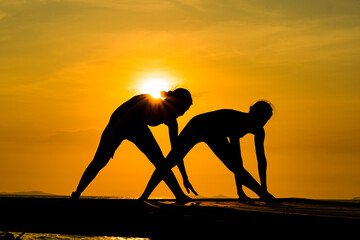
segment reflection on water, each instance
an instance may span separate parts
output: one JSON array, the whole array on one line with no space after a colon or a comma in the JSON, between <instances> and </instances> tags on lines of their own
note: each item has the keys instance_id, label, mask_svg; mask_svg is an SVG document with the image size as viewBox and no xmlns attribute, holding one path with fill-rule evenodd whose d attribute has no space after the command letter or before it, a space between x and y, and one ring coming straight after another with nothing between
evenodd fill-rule
<instances>
[{"instance_id":1,"label":"reflection on water","mask_svg":"<svg viewBox=\"0 0 360 240\"><path fill-rule=\"evenodd\" d=\"M26 233L20 238L23 240L81 240L132 240L151 240L147 238L126 237L105 236L89 236L79 235L59 234L39 233ZM16 237L18 236L22 233L18 232L10 232ZM1 231L0 232L0 240L2 239L1 237L5 235L5 232Z\"/></svg>"}]
</instances>

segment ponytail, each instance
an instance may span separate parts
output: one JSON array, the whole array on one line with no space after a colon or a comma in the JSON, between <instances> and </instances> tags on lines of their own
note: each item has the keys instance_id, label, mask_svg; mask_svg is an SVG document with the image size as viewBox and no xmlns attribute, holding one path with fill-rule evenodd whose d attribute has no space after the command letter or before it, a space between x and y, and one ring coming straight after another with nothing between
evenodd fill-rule
<instances>
[{"instance_id":1,"label":"ponytail","mask_svg":"<svg viewBox=\"0 0 360 240\"><path fill-rule=\"evenodd\" d=\"M168 90L170 91L161 91L160 93L161 97L165 98L171 96L173 92L174 91Z\"/></svg>"}]
</instances>

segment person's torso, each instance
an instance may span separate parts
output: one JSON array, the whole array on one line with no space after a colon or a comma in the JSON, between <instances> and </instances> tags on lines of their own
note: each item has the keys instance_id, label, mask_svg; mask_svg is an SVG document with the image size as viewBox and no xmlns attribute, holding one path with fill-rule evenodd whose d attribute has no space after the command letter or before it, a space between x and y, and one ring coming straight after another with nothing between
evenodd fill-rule
<instances>
[{"instance_id":1,"label":"person's torso","mask_svg":"<svg viewBox=\"0 0 360 240\"><path fill-rule=\"evenodd\" d=\"M245 113L238 111L230 109L223 109L214 111L201 114L195 117L191 120L194 130L203 135L208 136L238 137L240 138L249 133L254 133L259 127L255 121L251 117L248 113Z\"/></svg>"},{"instance_id":2,"label":"person's torso","mask_svg":"<svg viewBox=\"0 0 360 240\"><path fill-rule=\"evenodd\" d=\"M129 100L116 109L112 115L109 124L117 124L121 120L122 123L128 125L135 125L140 124L145 125L156 126L160 124L168 122L177 118L173 114L172 105L164 99L156 99L147 94L143 94L134 97Z\"/></svg>"}]
</instances>

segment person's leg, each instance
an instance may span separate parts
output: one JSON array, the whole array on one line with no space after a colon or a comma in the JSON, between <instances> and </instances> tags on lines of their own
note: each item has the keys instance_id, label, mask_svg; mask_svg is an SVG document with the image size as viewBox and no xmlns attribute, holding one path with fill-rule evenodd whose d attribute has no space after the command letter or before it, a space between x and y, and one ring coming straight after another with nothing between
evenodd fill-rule
<instances>
[{"instance_id":1,"label":"person's leg","mask_svg":"<svg viewBox=\"0 0 360 240\"><path fill-rule=\"evenodd\" d=\"M240 199L249 199L245 194L242 189L242 185L246 186L257 194L261 197L264 197L264 194L260 186L257 182L251 175L251 174L246 171L243 166L241 156L237 156L236 153L229 142L228 142L226 138L214 138L212 139L208 139L205 141L214 153L224 164L228 169L234 173L237 188L237 192Z\"/></svg>"},{"instance_id":2,"label":"person's leg","mask_svg":"<svg viewBox=\"0 0 360 240\"><path fill-rule=\"evenodd\" d=\"M92 161L88 166L84 172L82 176L75 192L73 192L71 198L75 199L79 198L82 193L86 188L93 180L97 175L102 168L106 166L115 151L120 144L122 139L119 135L117 139L111 138L111 130L108 125L102 134L98 148Z\"/></svg>"},{"instance_id":3,"label":"person's leg","mask_svg":"<svg viewBox=\"0 0 360 240\"><path fill-rule=\"evenodd\" d=\"M81 178L77 188L75 192L73 192L71 198L75 199L79 198L82 193L97 175L102 168L107 164L110 159L110 156L106 157L106 155L102 155L97 153L92 161L88 166L84 172Z\"/></svg>"},{"instance_id":4,"label":"person's leg","mask_svg":"<svg viewBox=\"0 0 360 240\"><path fill-rule=\"evenodd\" d=\"M199 142L196 136L192 136L191 131L186 131L189 129L188 124L180 134L177 140L177 144L171 150L167 156L164 164L161 164L161 168L157 168L152 175L146 188L140 199L147 199L156 187L163 179L164 173L163 175L162 171L169 171L167 169L171 169L177 165L180 160L182 160L195 144ZM162 168L167 168L165 170Z\"/></svg>"},{"instance_id":5,"label":"person's leg","mask_svg":"<svg viewBox=\"0 0 360 240\"><path fill-rule=\"evenodd\" d=\"M149 197L153 191L162 180L162 176L164 175L162 171L160 171L159 167L157 168L156 168L151 177L144 191L140 197L139 199L141 200L145 200L149 198Z\"/></svg>"},{"instance_id":6,"label":"person's leg","mask_svg":"<svg viewBox=\"0 0 360 240\"><path fill-rule=\"evenodd\" d=\"M241 180L241 178L239 178L239 176L235 174L235 179L237 190L237 192L239 200L246 201L251 200L251 198L247 196L243 190L243 184Z\"/></svg>"},{"instance_id":7,"label":"person's leg","mask_svg":"<svg viewBox=\"0 0 360 240\"><path fill-rule=\"evenodd\" d=\"M177 200L184 201L190 200L188 199L190 198L186 196L181 189L171 169L167 166L163 155L159 146L158 145L149 128L145 127L141 133L132 135L129 139L131 141L142 151L153 164L156 168L156 169L147 186L145 191L139 199L147 199L151 193L153 189L157 186L159 182L163 179L169 188L175 196Z\"/></svg>"}]
</instances>

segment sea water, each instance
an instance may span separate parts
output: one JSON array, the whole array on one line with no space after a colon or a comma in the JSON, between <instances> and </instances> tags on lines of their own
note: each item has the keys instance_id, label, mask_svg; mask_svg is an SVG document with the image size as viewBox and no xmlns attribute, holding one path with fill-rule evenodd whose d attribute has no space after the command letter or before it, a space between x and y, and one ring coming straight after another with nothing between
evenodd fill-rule
<instances>
[{"instance_id":1,"label":"sea water","mask_svg":"<svg viewBox=\"0 0 360 240\"><path fill-rule=\"evenodd\" d=\"M151 240L147 238L126 237L106 236L93 236L79 235L59 234L39 233L25 233L21 238L21 240L81 240L132 240ZM13 234L15 238L17 237L22 233L18 232L11 232L9 233ZM4 232L0 231L0 240L2 235L6 233Z\"/></svg>"}]
</instances>

